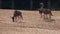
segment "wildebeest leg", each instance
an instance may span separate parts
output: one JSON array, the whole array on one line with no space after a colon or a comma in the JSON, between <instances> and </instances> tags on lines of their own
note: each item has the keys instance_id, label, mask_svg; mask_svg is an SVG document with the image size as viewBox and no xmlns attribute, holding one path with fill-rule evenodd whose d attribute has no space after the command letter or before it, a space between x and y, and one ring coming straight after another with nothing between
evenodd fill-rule
<instances>
[{"instance_id":1,"label":"wildebeest leg","mask_svg":"<svg viewBox=\"0 0 60 34\"><path fill-rule=\"evenodd\" d=\"M39 13L42 19L42 11L39 10Z\"/></svg>"},{"instance_id":2,"label":"wildebeest leg","mask_svg":"<svg viewBox=\"0 0 60 34\"><path fill-rule=\"evenodd\" d=\"M41 17L42 19L42 13L40 13Z\"/></svg>"},{"instance_id":3,"label":"wildebeest leg","mask_svg":"<svg viewBox=\"0 0 60 34\"><path fill-rule=\"evenodd\" d=\"M18 22L20 18L19 17L18 15Z\"/></svg>"},{"instance_id":4,"label":"wildebeest leg","mask_svg":"<svg viewBox=\"0 0 60 34\"><path fill-rule=\"evenodd\" d=\"M47 19L48 19L47 16L48 18L47 14L42 15L45 17L42 18Z\"/></svg>"},{"instance_id":5,"label":"wildebeest leg","mask_svg":"<svg viewBox=\"0 0 60 34\"><path fill-rule=\"evenodd\" d=\"M14 17L14 22L17 22L17 17Z\"/></svg>"},{"instance_id":6,"label":"wildebeest leg","mask_svg":"<svg viewBox=\"0 0 60 34\"><path fill-rule=\"evenodd\" d=\"M22 19L23 21L23 18L21 14L20 16Z\"/></svg>"},{"instance_id":7,"label":"wildebeest leg","mask_svg":"<svg viewBox=\"0 0 60 34\"><path fill-rule=\"evenodd\" d=\"M49 14L49 21L51 21L51 14Z\"/></svg>"},{"instance_id":8,"label":"wildebeest leg","mask_svg":"<svg viewBox=\"0 0 60 34\"><path fill-rule=\"evenodd\" d=\"M49 21L51 21L51 16L53 16L51 11L50 10L49 17Z\"/></svg>"},{"instance_id":9,"label":"wildebeest leg","mask_svg":"<svg viewBox=\"0 0 60 34\"><path fill-rule=\"evenodd\" d=\"M42 13L40 13L40 17L42 18Z\"/></svg>"},{"instance_id":10,"label":"wildebeest leg","mask_svg":"<svg viewBox=\"0 0 60 34\"><path fill-rule=\"evenodd\" d=\"M47 15L46 13L45 18L48 19L48 14Z\"/></svg>"},{"instance_id":11,"label":"wildebeest leg","mask_svg":"<svg viewBox=\"0 0 60 34\"><path fill-rule=\"evenodd\" d=\"M21 16L19 16L19 21L21 24Z\"/></svg>"},{"instance_id":12,"label":"wildebeest leg","mask_svg":"<svg viewBox=\"0 0 60 34\"><path fill-rule=\"evenodd\" d=\"M44 20L45 18L45 13L43 16Z\"/></svg>"},{"instance_id":13,"label":"wildebeest leg","mask_svg":"<svg viewBox=\"0 0 60 34\"><path fill-rule=\"evenodd\" d=\"M18 16L18 20L21 24L21 16Z\"/></svg>"}]
</instances>

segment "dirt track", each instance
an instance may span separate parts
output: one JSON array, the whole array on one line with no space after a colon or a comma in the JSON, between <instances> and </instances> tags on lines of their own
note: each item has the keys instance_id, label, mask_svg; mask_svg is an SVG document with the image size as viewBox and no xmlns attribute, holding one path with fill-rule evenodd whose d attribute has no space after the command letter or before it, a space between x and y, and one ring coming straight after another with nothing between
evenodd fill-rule
<instances>
[{"instance_id":1,"label":"dirt track","mask_svg":"<svg viewBox=\"0 0 60 34\"><path fill-rule=\"evenodd\" d=\"M52 20L54 20L50 22L46 22L41 18L40 17L38 11L33 11L31 12L32 11L20 10L18 11L22 11L23 15L22 13L24 20L23 19L22 23L18 23L12 22L11 16L12 18L14 11L15 10L2 10L1 8L0 13L0 34L59 34L60 32L60 11L52 11L52 12L54 16L52 16Z\"/></svg>"}]
</instances>

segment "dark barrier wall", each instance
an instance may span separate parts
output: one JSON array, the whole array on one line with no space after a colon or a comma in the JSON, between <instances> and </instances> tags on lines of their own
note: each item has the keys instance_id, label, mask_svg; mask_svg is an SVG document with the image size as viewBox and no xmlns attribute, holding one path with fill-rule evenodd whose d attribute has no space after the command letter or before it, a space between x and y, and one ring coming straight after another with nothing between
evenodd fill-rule
<instances>
[{"instance_id":1,"label":"dark barrier wall","mask_svg":"<svg viewBox=\"0 0 60 34\"><path fill-rule=\"evenodd\" d=\"M0 0L0 10L2 7L2 0Z\"/></svg>"},{"instance_id":2,"label":"dark barrier wall","mask_svg":"<svg viewBox=\"0 0 60 34\"><path fill-rule=\"evenodd\" d=\"M48 0L16 0L18 1L15 0L15 9L38 9L40 7L39 3L43 2L45 5L47 7L48 2L47 4Z\"/></svg>"},{"instance_id":3,"label":"dark barrier wall","mask_svg":"<svg viewBox=\"0 0 60 34\"><path fill-rule=\"evenodd\" d=\"M53 9L60 10L60 0L51 0L51 9Z\"/></svg>"},{"instance_id":4,"label":"dark barrier wall","mask_svg":"<svg viewBox=\"0 0 60 34\"><path fill-rule=\"evenodd\" d=\"M30 0L14 0L15 2L14 1L15 5L14 4L15 8L16 9L30 9Z\"/></svg>"},{"instance_id":5,"label":"dark barrier wall","mask_svg":"<svg viewBox=\"0 0 60 34\"><path fill-rule=\"evenodd\" d=\"M2 0L2 8L5 9L38 9L40 7L39 3L41 2L45 3L45 6L47 6L47 0Z\"/></svg>"},{"instance_id":6,"label":"dark barrier wall","mask_svg":"<svg viewBox=\"0 0 60 34\"><path fill-rule=\"evenodd\" d=\"M11 9L11 4L12 6L11 1L12 0L2 0L2 8L5 9Z\"/></svg>"},{"instance_id":7,"label":"dark barrier wall","mask_svg":"<svg viewBox=\"0 0 60 34\"><path fill-rule=\"evenodd\" d=\"M40 7L39 3L42 2L44 3L46 8L49 8L47 7L50 6L50 10L51 9L60 9L60 0L50 0L50 4L50 5L49 4L48 6L48 2L49 0L2 0L2 8L5 9L34 9L34 10L39 8Z\"/></svg>"}]
</instances>

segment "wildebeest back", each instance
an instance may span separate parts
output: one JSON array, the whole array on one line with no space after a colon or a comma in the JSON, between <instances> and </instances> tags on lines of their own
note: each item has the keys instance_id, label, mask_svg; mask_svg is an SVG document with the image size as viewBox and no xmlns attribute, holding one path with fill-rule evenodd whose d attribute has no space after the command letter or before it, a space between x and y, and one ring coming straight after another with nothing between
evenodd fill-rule
<instances>
[{"instance_id":1,"label":"wildebeest back","mask_svg":"<svg viewBox=\"0 0 60 34\"><path fill-rule=\"evenodd\" d=\"M20 11L15 11L14 13L14 17L18 16L22 14Z\"/></svg>"}]
</instances>

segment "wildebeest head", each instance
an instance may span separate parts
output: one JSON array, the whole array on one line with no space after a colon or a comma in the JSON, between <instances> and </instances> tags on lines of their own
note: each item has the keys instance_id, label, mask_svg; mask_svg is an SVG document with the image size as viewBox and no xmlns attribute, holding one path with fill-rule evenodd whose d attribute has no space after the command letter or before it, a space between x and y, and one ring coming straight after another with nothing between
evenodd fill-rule
<instances>
[{"instance_id":1,"label":"wildebeest head","mask_svg":"<svg viewBox=\"0 0 60 34\"><path fill-rule=\"evenodd\" d=\"M44 7L44 3L40 3L40 6Z\"/></svg>"}]
</instances>

